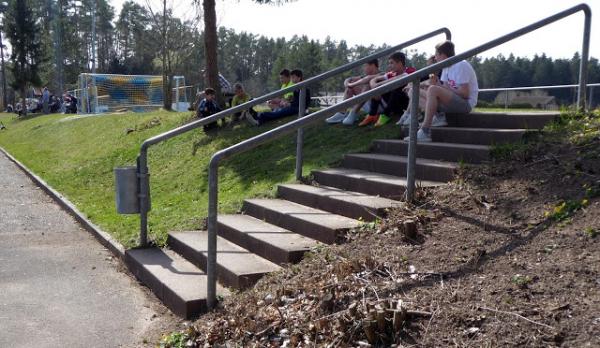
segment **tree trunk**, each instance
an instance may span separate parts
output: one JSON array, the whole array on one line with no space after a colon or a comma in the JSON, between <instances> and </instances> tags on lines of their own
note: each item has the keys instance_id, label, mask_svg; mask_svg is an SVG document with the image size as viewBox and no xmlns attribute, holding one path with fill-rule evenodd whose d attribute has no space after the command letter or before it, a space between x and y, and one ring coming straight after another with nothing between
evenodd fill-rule
<instances>
[{"instance_id":1,"label":"tree trunk","mask_svg":"<svg viewBox=\"0 0 600 348\"><path fill-rule=\"evenodd\" d=\"M22 99L22 113L21 117L26 117L27 115L27 92L26 94L27 89L26 86L23 86L20 91Z\"/></svg>"},{"instance_id":2,"label":"tree trunk","mask_svg":"<svg viewBox=\"0 0 600 348\"><path fill-rule=\"evenodd\" d=\"M167 37L167 25L166 16L167 12L166 4L166 0L163 0L163 10L162 41L162 59L163 91L164 101L163 106L165 110L171 110L171 92L168 73L167 70L166 59L167 51L166 53Z\"/></svg>"},{"instance_id":3,"label":"tree trunk","mask_svg":"<svg viewBox=\"0 0 600 348\"><path fill-rule=\"evenodd\" d=\"M204 77L206 86L212 88L216 91L217 101L220 106L224 105L219 81L218 72L217 33L215 0L203 0L204 20L204 37L205 59L205 73Z\"/></svg>"}]
</instances>

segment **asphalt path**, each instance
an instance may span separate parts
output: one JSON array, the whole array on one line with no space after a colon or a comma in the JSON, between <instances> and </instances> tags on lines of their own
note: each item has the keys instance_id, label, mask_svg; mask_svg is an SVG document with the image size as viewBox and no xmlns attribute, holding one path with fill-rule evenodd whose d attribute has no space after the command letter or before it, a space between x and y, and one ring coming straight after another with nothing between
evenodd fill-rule
<instances>
[{"instance_id":1,"label":"asphalt path","mask_svg":"<svg viewBox=\"0 0 600 348\"><path fill-rule=\"evenodd\" d=\"M122 269L121 263L28 178L14 163L0 153L0 347L127 347L144 346L147 336L152 334L165 314L155 299Z\"/></svg>"}]
</instances>

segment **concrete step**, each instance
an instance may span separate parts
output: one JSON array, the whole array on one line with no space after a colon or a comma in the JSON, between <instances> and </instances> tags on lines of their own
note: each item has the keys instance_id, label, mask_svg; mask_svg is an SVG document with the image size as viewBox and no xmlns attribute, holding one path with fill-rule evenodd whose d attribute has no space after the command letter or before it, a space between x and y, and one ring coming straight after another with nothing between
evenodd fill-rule
<instances>
[{"instance_id":1,"label":"concrete step","mask_svg":"<svg viewBox=\"0 0 600 348\"><path fill-rule=\"evenodd\" d=\"M406 178L362 170L349 168L332 168L312 172L315 181L321 185L332 187L355 192L359 192L370 195L377 195L398 200L402 199L406 186ZM417 180L417 185L423 187L431 187L443 185L443 182L425 181Z\"/></svg>"},{"instance_id":2,"label":"concrete step","mask_svg":"<svg viewBox=\"0 0 600 348\"><path fill-rule=\"evenodd\" d=\"M140 282L147 286L175 314L187 320L207 311L206 302L207 278L205 273L173 251L153 248L145 249L130 249L125 252L125 262L128 268ZM224 296L229 293L217 284L217 294Z\"/></svg>"},{"instance_id":3,"label":"concrete step","mask_svg":"<svg viewBox=\"0 0 600 348\"><path fill-rule=\"evenodd\" d=\"M280 199L248 199L244 201L242 210L247 214L270 223L319 241L329 244L334 243L339 237L350 229L360 226L359 221L317 209Z\"/></svg>"},{"instance_id":4,"label":"concrete step","mask_svg":"<svg viewBox=\"0 0 600 348\"><path fill-rule=\"evenodd\" d=\"M466 144L470 144L489 145L516 142L523 140L525 136L528 132L536 132L534 131L528 131L525 129L502 129L480 128L454 127L435 127L430 129L433 142L457 143ZM408 135L408 127L402 127L401 132L401 139Z\"/></svg>"},{"instance_id":5,"label":"concrete step","mask_svg":"<svg viewBox=\"0 0 600 348\"><path fill-rule=\"evenodd\" d=\"M392 175L406 175L406 170L408 161L407 157L384 154L371 153L348 154L344 156L343 163L343 167L382 173ZM440 161L427 159L417 158L416 163L415 174L417 179L444 182L451 181L454 177L455 171L458 167L457 163Z\"/></svg>"},{"instance_id":6,"label":"concrete step","mask_svg":"<svg viewBox=\"0 0 600 348\"><path fill-rule=\"evenodd\" d=\"M264 274L279 270L279 266L254 254L243 248L228 241L221 237L217 236L217 275L218 279L223 285L239 289L247 288L254 285ZM204 231L186 231L182 232L169 232L168 242L169 247L200 268L206 270L207 259L208 255L208 232Z\"/></svg>"},{"instance_id":7,"label":"concrete step","mask_svg":"<svg viewBox=\"0 0 600 348\"><path fill-rule=\"evenodd\" d=\"M446 115L449 126L454 127L492 128L507 129L540 129L560 116L560 112L517 112L474 112L469 114L448 114Z\"/></svg>"},{"instance_id":8,"label":"concrete step","mask_svg":"<svg viewBox=\"0 0 600 348\"><path fill-rule=\"evenodd\" d=\"M488 161L490 157L490 145L484 145L448 143L432 142L431 143L423 142L417 144L417 156L420 158L457 162L463 161L469 163L480 163L483 161ZM372 148L373 152L401 156L407 156L408 152L408 141L396 139L390 139L388 140L382 139L380 140L374 140Z\"/></svg>"},{"instance_id":9,"label":"concrete step","mask_svg":"<svg viewBox=\"0 0 600 348\"><path fill-rule=\"evenodd\" d=\"M271 224L248 215L218 215L218 234L224 238L266 259L278 264L296 263L300 261L305 253L320 243L315 240L308 238L280 227Z\"/></svg>"},{"instance_id":10,"label":"concrete step","mask_svg":"<svg viewBox=\"0 0 600 348\"><path fill-rule=\"evenodd\" d=\"M372 221L386 215L388 209L398 207L401 203L397 201L382 197L344 190L332 187L323 186L319 187L299 184L287 184L283 185L278 185L278 197L307 206L308 206L355 219L361 219L367 221Z\"/></svg>"}]
</instances>

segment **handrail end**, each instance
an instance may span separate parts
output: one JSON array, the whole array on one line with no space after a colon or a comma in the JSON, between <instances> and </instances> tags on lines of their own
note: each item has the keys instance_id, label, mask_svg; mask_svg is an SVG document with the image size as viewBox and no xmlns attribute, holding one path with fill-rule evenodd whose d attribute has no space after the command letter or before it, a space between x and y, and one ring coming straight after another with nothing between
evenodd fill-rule
<instances>
[{"instance_id":1,"label":"handrail end","mask_svg":"<svg viewBox=\"0 0 600 348\"><path fill-rule=\"evenodd\" d=\"M209 162L209 176L212 171L217 169L221 160L225 157L227 149L222 149L213 154Z\"/></svg>"},{"instance_id":2,"label":"handrail end","mask_svg":"<svg viewBox=\"0 0 600 348\"><path fill-rule=\"evenodd\" d=\"M586 3L582 3L577 6L577 7L584 11L585 15L587 16L591 16L592 12L590 6Z\"/></svg>"},{"instance_id":3,"label":"handrail end","mask_svg":"<svg viewBox=\"0 0 600 348\"><path fill-rule=\"evenodd\" d=\"M452 35L450 29L446 27L443 27L441 28L444 33L445 33L447 41L451 41L452 37Z\"/></svg>"}]
</instances>

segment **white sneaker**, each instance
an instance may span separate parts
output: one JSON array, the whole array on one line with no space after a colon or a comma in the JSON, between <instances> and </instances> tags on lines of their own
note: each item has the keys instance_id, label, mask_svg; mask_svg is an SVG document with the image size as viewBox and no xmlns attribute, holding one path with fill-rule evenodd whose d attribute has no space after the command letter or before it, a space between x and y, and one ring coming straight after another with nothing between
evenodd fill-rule
<instances>
[{"instance_id":1,"label":"white sneaker","mask_svg":"<svg viewBox=\"0 0 600 348\"><path fill-rule=\"evenodd\" d=\"M340 123L346 118L346 114L341 112L337 112L337 113L330 117L326 119L326 122L329 124L335 124Z\"/></svg>"},{"instance_id":2,"label":"white sneaker","mask_svg":"<svg viewBox=\"0 0 600 348\"><path fill-rule=\"evenodd\" d=\"M427 134L421 129L419 129L417 133L417 142L432 142L432 140L431 136ZM405 141L409 141L410 140L410 136L408 136L404 138Z\"/></svg>"},{"instance_id":3,"label":"white sneaker","mask_svg":"<svg viewBox=\"0 0 600 348\"><path fill-rule=\"evenodd\" d=\"M346 116L342 122L344 126L345 125L350 126L354 124L357 118L357 113L350 111L347 116Z\"/></svg>"},{"instance_id":4,"label":"white sneaker","mask_svg":"<svg viewBox=\"0 0 600 348\"><path fill-rule=\"evenodd\" d=\"M409 111L405 111L403 115L400 118L396 125L401 126L409 126L410 124L411 119L411 115Z\"/></svg>"},{"instance_id":5,"label":"white sneaker","mask_svg":"<svg viewBox=\"0 0 600 348\"><path fill-rule=\"evenodd\" d=\"M433 117L432 123L431 127L444 127L448 125L446 118L445 113L441 112L437 112Z\"/></svg>"}]
</instances>

